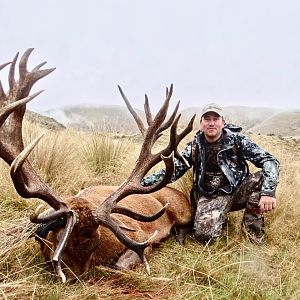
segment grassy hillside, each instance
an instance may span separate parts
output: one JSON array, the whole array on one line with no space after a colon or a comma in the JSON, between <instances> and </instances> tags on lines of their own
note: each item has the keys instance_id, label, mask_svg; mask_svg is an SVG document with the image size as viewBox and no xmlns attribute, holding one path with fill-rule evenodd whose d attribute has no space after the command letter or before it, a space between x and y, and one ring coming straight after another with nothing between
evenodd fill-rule
<instances>
[{"instance_id":1,"label":"grassy hillside","mask_svg":"<svg viewBox=\"0 0 300 300\"><path fill-rule=\"evenodd\" d=\"M66 127L58 122L53 118L48 117L28 110L26 110L25 115L25 120L47 129L54 130L56 130L65 129Z\"/></svg>"},{"instance_id":2,"label":"grassy hillside","mask_svg":"<svg viewBox=\"0 0 300 300\"><path fill-rule=\"evenodd\" d=\"M137 132L137 127L132 117L125 106L82 106L71 106L55 110L45 111L44 114L55 119L60 123L69 128L90 130L91 129L121 133L132 134ZM300 137L299 130L300 111L285 111L269 108L238 106L229 106L224 108L225 119L227 123L233 123L243 127L244 132L252 132L258 134L287 136ZM201 114L201 107L192 107L181 111L181 123L186 124L193 114L197 113L197 118L195 124L196 129L199 125L199 118ZM137 110L138 114L144 119L144 112Z\"/></svg>"},{"instance_id":3,"label":"grassy hillside","mask_svg":"<svg viewBox=\"0 0 300 300\"><path fill-rule=\"evenodd\" d=\"M118 105L110 106L82 106L71 106L56 110L46 111L42 114L55 118L59 122L70 128L77 129L84 129L82 130L94 129L104 131L116 132L129 133L137 132L137 128L136 124L128 110L125 106L116 106ZM142 111L137 110L137 113L142 117L140 118L145 119Z\"/></svg>"},{"instance_id":4,"label":"grassy hillside","mask_svg":"<svg viewBox=\"0 0 300 300\"><path fill-rule=\"evenodd\" d=\"M271 134L279 136L291 136L300 138L300 111L296 111L294 112L282 112L266 119L260 123L253 126L253 127L249 129L253 132L261 134Z\"/></svg>"},{"instance_id":5,"label":"grassy hillside","mask_svg":"<svg viewBox=\"0 0 300 300\"><path fill-rule=\"evenodd\" d=\"M300 217L300 191L299 187L300 147L299 141L295 139L252 134L251 138L278 157L281 162L281 176L277 194L278 208L266 215L266 228L267 234L266 243L262 246L254 246L240 232L241 212L231 213L228 226L223 238L214 245L204 246L196 242L192 236L188 236L185 247L179 246L172 237L155 250L149 262L152 270L151 276L146 275L142 266L132 271L123 272L103 267L95 267L84 277L75 282L69 282L64 285L47 269L34 240L29 237L32 226L28 220L29 216L41 202L37 199L25 200L19 197L12 186L8 167L0 161L0 299L177 299L300 299L300 246ZM128 176L129 168L136 161L139 143L135 140L94 132L80 132L69 129L58 132L49 131L29 158L42 177L61 195L74 194L85 187L94 184L119 184ZM29 123L25 127L26 144L44 130ZM125 149L114 157L108 156L98 160L95 156L100 150L104 152L106 148L111 149ZM175 184L179 188L185 190L190 181L188 175ZM98 172L99 162L103 172Z\"/></svg>"}]
</instances>

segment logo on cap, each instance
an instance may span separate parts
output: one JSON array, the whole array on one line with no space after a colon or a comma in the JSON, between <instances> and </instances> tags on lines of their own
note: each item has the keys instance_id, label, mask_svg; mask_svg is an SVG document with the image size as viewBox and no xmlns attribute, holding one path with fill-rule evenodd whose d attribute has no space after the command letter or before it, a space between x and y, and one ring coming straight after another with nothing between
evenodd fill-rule
<instances>
[{"instance_id":1,"label":"logo on cap","mask_svg":"<svg viewBox=\"0 0 300 300\"><path fill-rule=\"evenodd\" d=\"M214 112L220 116L223 116L223 111L222 109L218 104L214 103L211 103L207 104L207 105L203 107L201 117L206 113L210 112Z\"/></svg>"}]
</instances>

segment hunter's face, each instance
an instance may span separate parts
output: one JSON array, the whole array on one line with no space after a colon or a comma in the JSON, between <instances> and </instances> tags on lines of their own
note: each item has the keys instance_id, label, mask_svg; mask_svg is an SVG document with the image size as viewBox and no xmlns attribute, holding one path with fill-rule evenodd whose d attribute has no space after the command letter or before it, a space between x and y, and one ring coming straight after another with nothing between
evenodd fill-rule
<instances>
[{"instance_id":1,"label":"hunter's face","mask_svg":"<svg viewBox=\"0 0 300 300\"><path fill-rule=\"evenodd\" d=\"M225 123L223 118L217 114L213 112L208 112L202 116L200 123L201 130L204 132L205 139L209 142L213 142L219 139L219 137L220 137Z\"/></svg>"}]
</instances>

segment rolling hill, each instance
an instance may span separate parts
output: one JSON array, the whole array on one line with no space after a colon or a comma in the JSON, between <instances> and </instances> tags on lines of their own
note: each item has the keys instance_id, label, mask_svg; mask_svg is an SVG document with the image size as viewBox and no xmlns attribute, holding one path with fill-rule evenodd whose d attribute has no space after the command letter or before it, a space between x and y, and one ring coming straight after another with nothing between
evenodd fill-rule
<instances>
[{"instance_id":1,"label":"rolling hill","mask_svg":"<svg viewBox=\"0 0 300 300\"><path fill-rule=\"evenodd\" d=\"M50 117L54 119L61 124L66 127L84 130L96 129L98 130L125 133L136 133L138 130L135 122L126 107L122 106L97 106L79 105L77 106L70 106L53 110L44 111L43 115ZM227 123L232 123L243 127L243 131L258 134L286 136L290 136L300 138L300 110L282 110L270 108L238 106L224 107L225 119ZM192 107L181 111L182 116L179 124L186 124L193 114L197 114L194 128L199 127L199 117L201 113L201 107ZM145 120L144 112L140 110L136 110L139 116Z\"/></svg>"},{"instance_id":2,"label":"rolling hill","mask_svg":"<svg viewBox=\"0 0 300 300\"><path fill-rule=\"evenodd\" d=\"M25 120L30 122L33 123L37 124L42 127L47 129L54 130L58 130L65 129L66 127L53 118L27 110L26 111L24 117Z\"/></svg>"},{"instance_id":3,"label":"rolling hill","mask_svg":"<svg viewBox=\"0 0 300 300\"><path fill-rule=\"evenodd\" d=\"M300 109L299 111L281 112L266 119L250 128L252 132L260 134L266 134L270 135L270 134L278 136L285 136L300 137Z\"/></svg>"},{"instance_id":4,"label":"rolling hill","mask_svg":"<svg viewBox=\"0 0 300 300\"><path fill-rule=\"evenodd\" d=\"M91 106L82 105L78 106L70 106L59 109L45 111L41 114L56 119L60 123L67 127L84 130L97 129L97 130L106 131L116 132L129 133L137 132L137 127L135 122L131 115L126 107L120 106ZM139 116L144 120L144 114L141 110L136 110Z\"/></svg>"}]
</instances>

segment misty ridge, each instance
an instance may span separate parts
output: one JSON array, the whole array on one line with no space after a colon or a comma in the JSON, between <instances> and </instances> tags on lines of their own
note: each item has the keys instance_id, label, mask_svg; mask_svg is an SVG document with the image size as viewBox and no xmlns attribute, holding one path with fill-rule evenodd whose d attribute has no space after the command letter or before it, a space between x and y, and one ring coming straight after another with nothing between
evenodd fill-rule
<instances>
[{"instance_id":1,"label":"misty ridge","mask_svg":"<svg viewBox=\"0 0 300 300\"><path fill-rule=\"evenodd\" d=\"M112 132L126 134L135 134L139 131L132 117L125 106L117 105L89 105L85 104L81 105L68 106L44 111L40 114L31 112L27 112L27 117L32 122L36 122L46 127L54 129L71 128L81 130L95 130ZM300 109L288 110L260 107L234 106L223 106L226 123L231 123L242 127L245 134L250 133L266 135L273 135L283 137L289 137L300 138ZM201 113L202 107L190 107L180 111L181 115L179 126L185 125L193 114L197 114L194 126L194 130L199 129L199 120ZM145 120L144 111L136 109L141 118Z\"/></svg>"}]
</instances>

